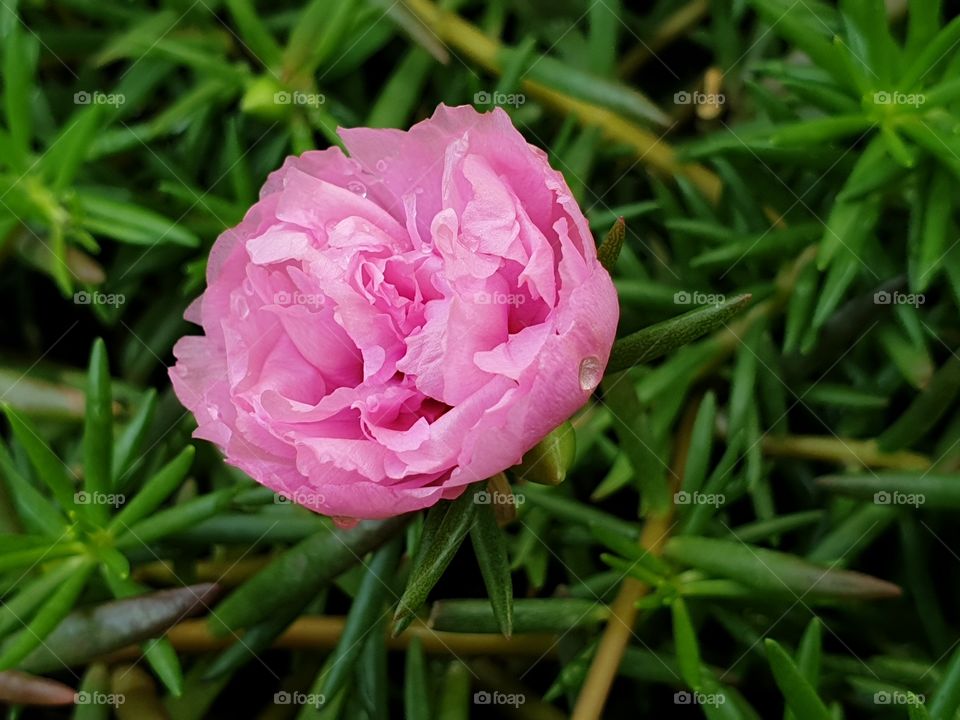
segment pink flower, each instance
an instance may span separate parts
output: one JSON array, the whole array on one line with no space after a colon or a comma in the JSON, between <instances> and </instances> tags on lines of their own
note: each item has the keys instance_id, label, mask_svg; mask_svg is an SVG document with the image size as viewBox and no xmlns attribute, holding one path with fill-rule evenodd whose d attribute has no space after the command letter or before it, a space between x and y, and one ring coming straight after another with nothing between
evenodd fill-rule
<instances>
[{"instance_id":1,"label":"pink flower","mask_svg":"<svg viewBox=\"0 0 960 720\"><path fill-rule=\"evenodd\" d=\"M527 144L501 109L481 115L470 107L440 107L432 118L404 131L361 128L340 131L350 157L335 147L288 158L269 178L242 223L220 235L209 256L206 291L185 313L206 334L181 338L173 349L178 363L169 371L177 397L198 419L196 436L217 444L231 463L270 488L318 512L341 518L384 518L458 497L466 487L520 462L522 455L587 401L606 364L618 321L618 301L610 277L599 263L588 226L560 173L550 168L544 152Z\"/></svg>"}]
</instances>

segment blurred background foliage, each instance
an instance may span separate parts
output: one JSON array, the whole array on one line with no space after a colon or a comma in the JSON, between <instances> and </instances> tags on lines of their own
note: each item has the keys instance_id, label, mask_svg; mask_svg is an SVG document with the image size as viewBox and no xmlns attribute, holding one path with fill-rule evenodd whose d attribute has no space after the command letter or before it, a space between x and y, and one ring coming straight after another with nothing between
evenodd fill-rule
<instances>
[{"instance_id":1,"label":"blurred background foliage","mask_svg":"<svg viewBox=\"0 0 960 720\"><path fill-rule=\"evenodd\" d=\"M0 329L0 391L9 430L0 450L0 693L13 717L160 717L441 718L476 717L955 718L960 701L957 513L960 509L960 245L955 214L960 163L960 22L949 3L791 0L592 1L254 0L9 0L0 7L2 110L0 114ZM175 339L190 331L181 313L202 288L206 255L217 234L239 220L285 155L337 143L336 126L408 127L442 103L504 107L530 142L546 149L582 204L599 242L624 217L623 250L609 254L622 306L621 344L596 398L530 460L484 487L462 498L423 515L341 531L227 468L211 446L190 444L191 421L171 394L165 371Z\"/></svg>"}]
</instances>

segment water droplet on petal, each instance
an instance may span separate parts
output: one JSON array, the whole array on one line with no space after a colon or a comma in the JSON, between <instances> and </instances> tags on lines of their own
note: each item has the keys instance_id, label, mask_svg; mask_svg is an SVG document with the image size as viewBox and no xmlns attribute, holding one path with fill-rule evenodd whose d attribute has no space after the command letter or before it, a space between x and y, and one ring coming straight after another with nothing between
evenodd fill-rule
<instances>
[{"instance_id":1,"label":"water droplet on petal","mask_svg":"<svg viewBox=\"0 0 960 720\"><path fill-rule=\"evenodd\" d=\"M383 172L387 170L388 164L385 159L381 159L376 162L376 168L379 172Z\"/></svg>"},{"instance_id":2,"label":"water droplet on petal","mask_svg":"<svg viewBox=\"0 0 960 720\"><path fill-rule=\"evenodd\" d=\"M599 358L592 356L588 356L581 361L579 369L579 381L581 388L585 391L592 391L598 386L602 378L603 372L603 367Z\"/></svg>"},{"instance_id":3,"label":"water droplet on petal","mask_svg":"<svg viewBox=\"0 0 960 720\"><path fill-rule=\"evenodd\" d=\"M346 186L350 191L365 198L367 194L367 190L366 186L362 183L358 181L352 181Z\"/></svg>"},{"instance_id":4,"label":"water droplet on petal","mask_svg":"<svg viewBox=\"0 0 960 720\"><path fill-rule=\"evenodd\" d=\"M415 195L420 195L424 193L425 191L423 187L417 186L414 190Z\"/></svg>"}]
</instances>

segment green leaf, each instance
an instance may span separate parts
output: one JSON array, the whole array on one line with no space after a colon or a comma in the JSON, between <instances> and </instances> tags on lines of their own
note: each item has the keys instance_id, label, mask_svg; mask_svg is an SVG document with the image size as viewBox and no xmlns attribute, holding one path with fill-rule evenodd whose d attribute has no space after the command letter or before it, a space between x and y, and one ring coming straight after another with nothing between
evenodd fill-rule
<instances>
[{"instance_id":1,"label":"green leaf","mask_svg":"<svg viewBox=\"0 0 960 720\"><path fill-rule=\"evenodd\" d=\"M513 591L506 537L498 525L493 506L488 504L476 508L476 521L470 530L470 535L473 547L489 598L490 605L496 617L502 634L507 637L512 635Z\"/></svg>"},{"instance_id":2,"label":"green leaf","mask_svg":"<svg viewBox=\"0 0 960 720\"><path fill-rule=\"evenodd\" d=\"M6 36L4 40L3 73L4 87L3 97L6 122L11 142L10 147L16 154L9 159L19 168L26 169L34 125L32 118L32 96L35 85L34 76L37 64L39 47L37 36L17 24Z\"/></svg>"},{"instance_id":3,"label":"green leaf","mask_svg":"<svg viewBox=\"0 0 960 720\"><path fill-rule=\"evenodd\" d=\"M616 341L613 347L606 371L608 375L628 368L634 365L646 363L671 352L704 335L726 326L731 319L745 308L752 298L748 293L721 302L715 305L705 306L643 329Z\"/></svg>"},{"instance_id":4,"label":"green leaf","mask_svg":"<svg viewBox=\"0 0 960 720\"><path fill-rule=\"evenodd\" d=\"M124 486L124 480L127 473L141 459L136 455L143 444L151 425L156 407L157 394L155 389L151 388L144 393L140 406L135 415L124 429L114 445L112 462L113 474L113 486L118 489Z\"/></svg>"},{"instance_id":5,"label":"green leaf","mask_svg":"<svg viewBox=\"0 0 960 720\"><path fill-rule=\"evenodd\" d=\"M631 382L619 383L617 379L606 378L602 387L604 403L611 413L614 429L623 452L627 455L633 472L633 480L640 487L643 513L664 511L669 502L669 483L666 476L668 468L662 456L662 444L654 434L648 410L641 405L636 388Z\"/></svg>"},{"instance_id":6,"label":"green leaf","mask_svg":"<svg viewBox=\"0 0 960 720\"><path fill-rule=\"evenodd\" d=\"M117 548L125 550L141 547L196 524L216 514L226 508L235 492L236 488L225 488L189 500L159 512L133 525L125 525L117 528ZM168 486L170 476L166 476L162 482L158 482L148 498L137 504L137 513L156 498L153 491L159 494L162 489Z\"/></svg>"},{"instance_id":7,"label":"green leaf","mask_svg":"<svg viewBox=\"0 0 960 720\"><path fill-rule=\"evenodd\" d=\"M948 55L955 47L960 39L960 18L955 17L934 36L919 52L913 61L907 65L899 80L899 87L907 91L919 86L923 80L930 80L935 78L934 70Z\"/></svg>"},{"instance_id":8,"label":"green leaf","mask_svg":"<svg viewBox=\"0 0 960 720\"><path fill-rule=\"evenodd\" d=\"M728 271L743 261L772 258L781 259L786 254L799 251L809 243L815 241L822 233L822 224L804 223L782 229L769 229L761 233L752 234L742 240L726 243L722 246L705 252L694 257L690 262L691 267L715 269L723 268Z\"/></svg>"},{"instance_id":9,"label":"green leaf","mask_svg":"<svg viewBox=\"0 0 960 720\"><path fill-rule=\"evenodd\" d=\"M100 523L107 517L107 506L97 500L98 497L108 495L112 486L112 453L113 427L111 381L108 363L106 346L102 339L97 339L93 346L89 366L86 393L86 410L83 436L84 480L85 491L94 498L90 511Z\"/></svg>"},{"instance_id":10,"label":"green leaf","mask_svg":"<svg viewBox=\"0 0 960 720\"><path fill-rule=\"evenodd\" d=\"M818 484L832 492L856 498L869 499L879 505L940 508L960 508L960 474L946 474L923 472L910 473L898 472L872 472L868 474L856 475L837 475L825 476L818 479Z\"/></svg>"},{"instance_id":11,"label":"green leaf","mask_svg":"<svg viewBox=\"0 0 960 720\"><path fill-rule=\"evenodd\" d=\"M671 603L674 643L681 677L686 685L695 690L699 690L703 683L700 656L696 633L685 603L679 596Z\"/></svg>"},{"instance_id":12,"label":"green leaf","mask_svg":"<svg viewBox=\"0 0 960 720\"><path fill-rule=\"evenodd\" d=\"M607 271L612 273L623 246L626 233L626 225L623 217L618 217L597 249L597 255L600 262Z\"/></svg>"},{"instance_id":13,"label":"green leaf","mask_svg":"<svg viewBox=\"0 0 960 720\"><path fill-rule=\"evenodd\" d=\"M166 244L172 244L192 248L199 247L199 238L191 231L182 225L153 211L130 202L118 201L90 191L77 191L77 201L81 210L80 225L90 232L129 244L151 246Z\"/></svg>"},{"instance_id":14,"label":"green leaf","mask_svg":"<svg viewBox=\"0 0 960 720\"><path fill-rule=\"evenodd\" d=\"M816 691L819 681L822 650L822 623L815 616L808 625L801 640L796 656L797 669L810 684L812 688ZM796 716L788 706L784 720L797 720Z\"/></svg>"},{"instance_id":15,"label":"green leaf","mask_svg":"<svg viewBox=\"0 0 960 720\"><path fill-rule=\"evenodd\" d=\"M343 631L327 666L316 679L314 686L318 692L329 698L334 697L345 687L362 648L361 641L372 627L380 627L380 618L384 615L387 598L392 595L391 585L400 553L400 543L398 537L379 549L366 569L349 611Z\"/></svg>"},{"instance_id":16,"label":"green leaf","mask_svg":"<svg viewBox=\"0 0 960 720\"><path fill-rule=\"evenodd\" d=\"M442 678L442 687L439 697L436 717L445 720L468 720L471 716L472 709L470 693L471 685L471 673L461 660L454 660L448 666Z\"/></svg>"},{"instance_id":17,"label":"green leaf","mask_svg":"<svg viewBox=\"0 0 960 720\"><path fill-rule=\"evenodd\" d=\"M956 649L948 662L941 679L928 704L929 715L934 720L952 720L960 706L960 649Z\"/></svg>"},{"instance_id":18,"label":"green leaf","mask_svg":"<svg viewBox=\"0 0 960 720\"><path fill-rule=\"evenodd\" d=\"M960 358L952 354L944 365L936 371L928 384L893 424L882 433L877 441L881 450L889 452L910 446L922 438L935 426L943 415L953 407L953 402L960 390Z\"/></svg>"},{"instance_id":19,"label":"green leaf","mask_svg":"<svg viewBox=\"0 0 960 720\"><path fill-rule=\"evenodd\" d=\"M690 537L674 537L665 544L664 553L666 558L711 574L732 579L761 591L817 599L868 599L896 597L900 595L900 588L886 581L856 572L819 566L792 555L753 546L737 541Z\"/></svg>"},{"instance_id":20,"label":"green leaf","mask_svg":"<svg viewBox=\"0 0 960 720\"><path fill-rule=\"evenodd\" d=\"M332 54L344 41L356 10L355 0L314 0L304 8L295 24L283 56L283 77L301 76L308 77L329 58Z\"/></svg>"},{"instance_id":21,"label":"green leaf","mask_svg":"<svg viewBox=\"0 0 960 720\"><path fill-rule=\"evenodd\" d=\"M35 649L42 645L49 649L49 642L44 642L69 614L84 588L90 575L96 566L92 558L77 566L74 572L47 597L33 618L26 627L0 646L0 670L5 670L18 665ZM31 669L24 664L25 669Z\"/></svg>"},{"instance_id":22,"label":"green leaf","mask_svg":"<svg viewBox=\"0 0 960 720\"><path fill-rule=\"evenodd\" d=\"M951 232L952 215L953 211L952 192L955 182L943 169L938 168L932 172L929 184L925 187L922 219L919 224L920 228L917 238L919 245L914 252L910 252L911 259L916 259L907 266L910 273L910 287L914 292L923 293L931 284L935 278L936 271L946 257L947 245Z\"/></svg>"},{"instance_id":23,"label":"green leaf","mask_svg":"<svg viewBox=\"0 0 960 720\"><path fill-rule=\"evenodd\" d=\"M906 50L908 54L908 59L915 57L918 52L928 44L937 33L942 21L942 15L941 0L914 0L908 4L908 16L906 46Z\"/></svg>"},{"instance_id":24,"label":"green leaf","mask_svg":"<svg viewBox=\"0 0 960 720\"><path fill-rule=\"evenodd\" d=\"M87 558L75 557L58 562L37 577L29 580L20 580L16 594L12 597L8 597L0 607L0 637L5 636L13 630L21 628L24 622L30 618L38 607L45 601L68 579L81 571L87 565Z\"/></svg>"},{"instance_id":25,"label":"green leaf","mask_svg":"<svg viewBox=\"0 0 960 720\"><path fill-rule=\"evenodd\" d=\"M243 42L251 53L258 58L263 65L268 68L279 68L282 56L282 51L250 0L226 0L225 4Z\"/></svg>"},{"instance_id":26,"label":"green leaf","mask_svg":"<svg viewBox=\"0 0 960 720\"><path fill-rule=\"evenodd\" d=\"M889 83L893 80L894 68L900 68L900 48L895 42L889 30L887 15L883 0L842 0L841 5L841 13L847 33L847 38L853 55L863 67L871 85Z\"/></svg>"},{"instance_id":27,"label":"green leaf","mask_svg":"<svg viewBox=\"0 0 960 720\"><path fill-rule=\"evenodd\" d=\"M107 528L114 532L122 532L132 527L156 510L181 484L192 464L195 453L194 447L189 445L149 479L143 485L114 517Z\"/></svg>"},{"instance_id":28,"label":"green leaf","mask_svg":"<svg viewBox=\"0 0 960 720\"><path fill-rule=\"evenodd\" d=\"M775 641L769 638L764 641L768 660L776 682L786 700L788 707L800 718L807 720L832 720L832 715L817 694L815 690L783 648Z\"/></svg>"},{"instance_id":29,"label":"green leaf","mask_svg":"<svg viewBox=\"0 0 960 720\"><path fill-rule=\"evenodd\" d=\"M394 636L398 634L413 621L415 612L425 601L428 595L451 561L465 538L475 524L478 505L475 500L478 489L468 488L459 499L451 502L443 502L431 508L428 512L420 542L415 555L407 585L398 603L394 617Z\"/></svg>"},{"instance_id":30,"label":"green leaf","mask_svg":"<svg viewBox=\"0 0 960 720\"><path fill-rule=\"evenodd\" d=\"M814 15L807 4L792 3L787 0L750 0L750 3L761 17L769 24L772 30L807 54L817 66L824 69L839 83L848 87L856 88L838 50L828 38L831 34L830 26Z\"/></svg>"},{"instance_id":31,"label":"green leaf","mask_svg":"<svg viewBox=\"0 0 960 720\"><path fill-rule=\"evenodd\" d=\"M526 70L525 78L547 86L551 89L581 100L595 104L619 114L664 127L670 125L670 119L656 104L639 91L622 83L606 79L582 70L546 54L539 54ZM511 50L505 50L503 55L508 55Z\"/></svg>"},{"instance_id":32,"label":"green leaf","mask_svg":"<svg viewBox=\"0 0 960 720\"><path fill-rule=\"evenodd\" d=\"M681 486L681 490L690 493L700 490L705 480L711 454L715 429L716 413L716 395L712 392L706 392L698 408L691 435Z\"/></svg>"},{"instance_id":33,"label":"green leaf","mask_svg":"<svg viewBox=\"0 0 960 720\"><path fill-rule=\"evenodd\" d=\"M410 517L399 516L382 522L363 522L348 530L337 530L327 527L281 554L252 578L238 588L216 607L210 618L210 629L217 635L253 626L292 606L303 607L315 597L322 587L359 562L364 555L380 546L404 528Z\"/></svg>"},{"instance_id":34,"label":"green leaf","mask_svg":"<svg viewBox=\"0 0 960 720\"><path fill-rule=\"evenodd\" d=\"M67 467L40 436L35 428L11 406L4 404L3 409L10 423L12 432L27 454L38 478L49 487L61 508L69 512L77 506L74 496L74 487L67 474Z\"/></svg>"},{"instance_id":35,"label":"green leaf","mask_svg":"<svg viewBox=\"0 0 960 720\"><path fill-rule=\"evenodd\" d=\"M418 637L414 637L407 648L404 678L404 720L427 720L431 717L429 705L430 692L427 680L427 674L426 661L421 641Z\"/></svg>"},{"instance_id":36,"label":"green leaf","mask_svg":"<svg viewBox=\"0 0 960 720\"><path fill-rule=\"evenodd\" d=\"M89 666L83 676L78 691L79 699L87 700L99 693L102 697L110 692L110 679L108 670L105 664L97 662ZM111 714L110 706L106 703L84 702L78 702L75 707L72 720L108 720Z\"/></svg>"},{"instance_id":37,"label":"green leaf","mask_svg":"<svg viewBox=\"0 0 960 720\"><path fill-rule=\"evenodd\" d=\"M861 113L857 115L838 115L804 121L774 128L770 137L771 142L779 146L800 146L817 145L861 134L873 126L875 122Z\"/></svg>"},{"instance_id":38,"label":"green leaf","mask_svg":"<svg viewBox=\"0 0 960 720\"><path fill-rule=\"evenodd\" d=\"M815 524L823 518L824 512L820 510L811 510L781 515L771 520L761 520L732 528L732 534L744 542L749 543L781 535L806 526Z\"/></svg>"},{"instance_id":39,"label":"green leaf","mask_svg":"<svg viewBox=\"0 0 960 720\"><path fill-rule=\"evenodd\" d=\"M575 628L595 627L610 617L609 608L593 599L563 598L521 598L513 601L512 622L514 630L518 633L552 633L563 634ZM502 633L500 620L494 613L489 602L479 599L444 599L433 603L428 623L429 627L437 631L487 633Z\"/></svg>"},{"instance_id":40,"label":"green leaf","mask_svg":"<svg viewBox=\"0 0 960 720\"><path fill-rule=\"evenodd\" d=\"M20 473L5 443L0 439L0 471L5 479L18 514L27 528L50 537L60 538L68 525L67 518Z\"/></svg>"}]
</instances>

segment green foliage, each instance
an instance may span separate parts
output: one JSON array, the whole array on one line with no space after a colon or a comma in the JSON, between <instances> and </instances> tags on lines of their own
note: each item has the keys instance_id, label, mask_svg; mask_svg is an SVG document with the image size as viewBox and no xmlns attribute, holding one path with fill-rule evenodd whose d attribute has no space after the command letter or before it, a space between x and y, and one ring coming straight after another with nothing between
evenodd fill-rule
<instances>
[{"instance_id":1,"label":"green foliage","mask_svg":"<svg viewBox=\"0 0 960 720\"><path fill-rule=\"evenodd\" d=\"M526 716L767 718L954 718L960 705L955 586L960 498L960 255L955 188L960 177L960 18L943 2L764 0L674 3L381 0L226 0L207 3L55 0L0 7L0 292L11 319L0 354L0 401L6 421L0 463L0 701L31 703L35 692L61 703L66 686L11 670L72 680L91 696L128 688L127 710L164 706L171 718L203 718L294 711L302 718L465 718L500 709ZM423 514L342 527L289 503L228 467L208 443L191 444L192 421L172 396L166 374L186 307L202 288L208 253L217 235L241 219L267 176L289 154L338 144L336 126L408 127L442 103L501 104L530 142L543 148L582 206L620 296L620 330L602 381L586 407L524 456L520 464ZM116 654L145 660L159 687L118 665ZM78 704L76 718L106 718L109 707ZM274 691L308 699L283 708Z\"/></svg>"}]
</instances>

